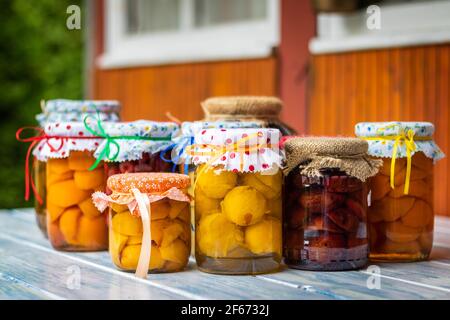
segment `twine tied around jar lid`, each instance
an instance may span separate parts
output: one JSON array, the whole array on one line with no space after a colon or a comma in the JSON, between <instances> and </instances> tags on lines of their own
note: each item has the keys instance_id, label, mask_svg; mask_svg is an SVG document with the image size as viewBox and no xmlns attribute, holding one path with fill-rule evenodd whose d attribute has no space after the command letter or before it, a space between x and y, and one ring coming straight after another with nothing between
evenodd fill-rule
<instances>
[{"instance_id":1,"label":"twine tied around jar lid","mask_svg":"<svg viewBox=\"0 0 450 320\"><path fill-rule=\"evenodd\" d=\"M278 120L283 105L281 100L275 97L261 96L230 96L228 97L217 97L209 98L202 102L201 105L205 115L204 119L207 121L211 121L233 119L247 119L270 120Z\"/></svg>"},{"instance_id":2,"label":"twine tied around jar lid","mask_svg":"<svg viewBox=\"0 0 450 320\"><path fill-rule=\"evenodd\" d=\"M286 159L286 166L284 170L286 174L298 167L301 174L311 177L315 177L322 176L321 169L335 168L340 170L351 176L355 177L364 182L368 178L378 173L379 169L383 164L382 160L372 159L367 153L369 144L365 141L357 138L306 137L301 138L291 138L285 143Z\"/></svg>"}]
</instances>

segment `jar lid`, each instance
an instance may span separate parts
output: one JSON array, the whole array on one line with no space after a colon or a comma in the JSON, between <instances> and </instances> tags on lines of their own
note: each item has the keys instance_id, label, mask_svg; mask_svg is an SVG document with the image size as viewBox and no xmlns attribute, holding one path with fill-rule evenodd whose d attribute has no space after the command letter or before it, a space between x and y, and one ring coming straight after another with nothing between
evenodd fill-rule
<instances>
[{"instance_id":1,"label":"jar lid","mask_svg":"<svg viewBox=\"0 0 450 320\"><path fill-rule=\"evenodd\" d=\"M387 157L389 158L393 156L393 150L397 150L396 157L400 158L407 157L407 147L406 140L410 141L412 139L414 148L410 151L412 156L416 152L423 152L427 157L436 161L446 156L443 153L432 138L435 129L433 124L429 122L362 122L355 125L355 132L356 136L360 137L367 141L369 145L368 153L372 156L379 157Z\"/></svg>"},{"instance_id":2,"label":"jar lid","mask_svg":"<svg viewBox=\"0 0 450 320\"><path fill-rule=\"evenodd\" d=\"M57 99L53 100L49 100L42 105L42 113L36 115L36 119L41 127L44 127L46 123L55 122L67 122L82 121L86 115L99 113L98 115L102 121L111 121L115 122L119 120L120 103L118 101L106 100L78 100Z\"/></svg>"},{"instance_id":3,"label":"jar lid","mask_svg":"<svg viewBox=\"0 0 450 320\"><path fill-rule=\"evenodd\" d=\"M111 153L116 153L116 158L112 161L119 162L137 160L141 159L144 153L154 154L166 149L173 144L173 138L179 135L179 125L173 122L164 122L141 120L130 122L104 123L103 126L106 134L114 139L114 143L110 145ZM98 158L107 146L108 141L104 139L94 154L94 157ZM108 161L108 159L103 160Z\"/></svg>"},{"instance_id":4,"label":"jar lid","mask_svg":"<svg viewBox=\"0 0 450 320\"><path fill-rule=\"evenodd\" d=\"M195 135L194 144L188 148L188 154L193 164L198 165L206 163L212 166L219 166L225 170L237 172L267 172L273 169L281 167L282 158L279 147L279 143L281 132L277 129L260 128L262 129L205 129Z\"/></svg>"},{"instance_id":5,"label":"jar lid","mask_svg":"<svg viewBox=\"0 0 450 320\"><path fill-rule=\"evenodd\" d=\"M33 155L39 160L44 162L51 158L65 158L69 156L71 151L94 151L97 149L104 139L101 137L96 136L87 129L83 122L55 122L55 123L46 123L44 130L45 135L33 150Z\"/></svg>"},{"instance_id":6,"label":"jar lid","mask_svg":"<svg viewBox=\"0 0 450 320\"><path fill-rule=\"evenodd\" d=\"M212 120L210 119L226 118L232 116L236 117L277 118L282 108L282 101L276 97L260 96L232 96L228 97L215 97L207 99L201 104L205 114L205 119Z\"/></svg>"},{"instance_id":7,"label":"jar lid","mask_svg":"<svg viewBox=\"0 0 450 320\"><path fill-rule=\"evenodd\" d=\"M190 184L190 177L186 175L175 173L164 173L155 172L151 173L130 173L118 174L110 176L107 181L107 185L113 192L122 193L130 193L132 189L136 188L143 193L161 193L170 190L171 188L184 189L188 188Z\"/></svg>"},{"instance_id":8,"label":"jar lid","mask_svg":"<svg viewBox=\"0 0 450 320\"><path fill-rule=\"evenodd\" d=\"M311 177L318 177L322 176L321 170L332 168L336 168L346 173L363 181L377 173L382 164L381 160L370 159L367 154L368 144L366 141L356 138L332 137L299 137L286 140L284 147L286 152L286 173L288 173L297 167L300 169L301 174Z\"/></svg>"}]
</instances>

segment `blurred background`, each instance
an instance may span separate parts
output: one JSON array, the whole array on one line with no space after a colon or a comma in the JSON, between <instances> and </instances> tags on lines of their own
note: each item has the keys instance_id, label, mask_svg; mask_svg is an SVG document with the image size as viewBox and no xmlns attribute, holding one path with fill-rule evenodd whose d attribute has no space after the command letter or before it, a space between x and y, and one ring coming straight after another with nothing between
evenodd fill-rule
<instances>
[{"instance_id":1,"label":"blurred background","mask_svg":"<svg viewBox=\"0 0 450 320\"><path fill-rule=\"evenodd\" d=\"M450 58L450 0L312 0L308 1L288 0L92 0L88 1L44 0L2 0L0 7L0 78L0 106L4 115L1 120L3 154L0 173L2 184L0 208L32 206L23 202L23 168L26 146L15 141L14 132L20 126L33 124L41 99L68 98L117 99L123 104L121 116L125 120L147 119L166 120L166 110L181 120L202 119L201 101L210 96L227 95L277 95L284 101L283 120L303 134L326 135L353 135L354 124L360 121L432 121L436 127L435 139L445 153L449 154L450 132L449 96ZM436 164L435 205L438 214L449 215L450 179L450 163L445 159ZM81 30L69 30L66 25L68 5L81 7Z\"/></svg>"}]
</instances>

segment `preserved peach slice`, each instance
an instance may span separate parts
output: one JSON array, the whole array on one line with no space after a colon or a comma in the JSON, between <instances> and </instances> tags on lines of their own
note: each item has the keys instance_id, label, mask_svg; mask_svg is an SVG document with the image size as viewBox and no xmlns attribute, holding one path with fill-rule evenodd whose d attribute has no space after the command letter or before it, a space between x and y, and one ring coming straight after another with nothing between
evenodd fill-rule
<instances>
[{"instance_id":1,"label":"preserved peach slice","mask_svg":"<svg viewBox=\"0 0 450 320\"><path fill-rule=\"evenodd\" d=\"M183 209L187 207L189 203L187 202L181 201L177 201L171 200L169 201L170 207L169 216L171 219L175 219L181 212Z\"/></svg>"},{"instance_id":2,"label":"preserved peach slice","mask_svg":"<svg viewBox=\"0 0 450 320\"><path fill-rule=\"evenodd\" d=\"M237 180L237 174L230 171L226 171L224 170L219 172L216 168L203 169L205 165L201 165L197 170L197 179L197 186L201 188L205 195L210 198L219 199L223 198L230 190L236 186Z\"/></svg>"},{"instance_id":3,"label":"preserved peach slice","mask_svg":"<svg viewBox=\"0 0 450 320\"><path fill-rule=\"evenodd\" d=\"M78 206L84 215L89 217L92 218L96 217L102 214L94 205L92 199L89 197L79 203Z\"/></svg>"},{"instance_id":4,"label":"preserved peach slice","mask_svg":"<svg viewBox=\"0 0 450 320\"><path fill-rule=\"evenodd\" d=\"M82 190L92 190L101 185L104 184L104 172L103 168L101 168L91 171L75 171L74 176L74 180L77 187Z\"/></svg>"},{"instance_id":5,"label":"preserved peach slice","mask_svg":"<svg viewBox=\"0 0 450 320\"><path fill-rule=\"evenodd\" d=\"M247 227L245 231L245 243L252 252L256 254L272 253L273 252L277 253L281 253L281 243L282 239L281 232L281 222L277 219L270 217L266 217L265 219L258 223L254 225Z\"/></svg>"},{"instance_id":6,"label":"preserved peach slice","mask_svg":"<svg viewBox=\"0 0 450 320\"><path fill-rule=\"evenodd\" d=\"M376 201L381 199L389 193L391 189L390 184L390 179L388 176L382 175L377 175L369 180L369 189L371 192L371 197L372 201Z\"/></svg>"},{"instance_id":7,"label":"preserved peach slice","mask_svg":"<svg viewBox=\"0 0 450 320\"><path fill-rule=\"evenodd\" d=\"M386 224L386 237L395 242L401 242L399 243L410 242L415 241L420 235L422 231L422 228L414 228L406 226L399 221L395 222L391 222Z\"/></svg>"},{"instance_id":8,"label":"preserved peach slice","mask_svg":"<svg viewBox=\"0 0 450 320\"><path fill-rule=\"evenodd\" d=\"M47 199L47 212L49 216L51 222L53 222L57 220L64 211L66 208L55 205L49 201Z\"/></svg>"},{"instance_id":9,"label":"preserved peach slice","mask_svg":"<svg viewBox=\"0 0 450 320\"><path fill-rule=\"evenodd\" d=\"M409 194L407 195L421 198L425 198L429 195L430 191L430 186L426 184L423 180L416 180L414 181L410 181L409 190ZM399 186L395 186L395 189L394 189L389 192L389 196L394 197L392 198L397 198L405 196L404 191L404 184L403 184Z\"/></svg>"},{"instance_id":10,"label":"preserved peach slice","mask_svg":"<svg viewBox=\"0 0 450 320\"><path fill-rule=\"evenodd\" d=\"M168 246L161 246L160 249L161 257L165 260L167 260L175 262L184 265L187 263L189 252L187 245L182 241L178 239L169 244Z\"/></svg>"},{"instance_id":11,"label":"preserved peach slice","mask_svg":"<svg viewBox=\"0 0 450 320\"><path fill-rule=\"evenodd\" d=\"M55 159L48 159L47 164L47 170L51 173L59 174L63 174L68 172L71 170L68 164L68 160L67 158L61 159L53 158Z\"/></svg>"},{"instance_id":12,"label":"preserved peach slice","mask_svg":"<svg viewBox=\"0 0 450 320\"><path fill-rule=\"evenodd\" d=\"M109 233L109 251L112 256L114 264L120 265L120 260L119 258L123 249L127 243L129 238L130 237L121 234L112 230Z\"/></svg>"},{"instance_id":13,"label":"preserved peach slice","mask_svg":"<svg viewBox=\"0 0 450 320\"><path fill-rule=\"evenodd\" d=\"M124 211L128 211L128 206L126 205L119 204L115 203L111 203L110 206L113 211L117 213L123 212Z\"/></svg>"},{"instance_id":14,"label":"preserved peach slice","mask_svg":"<svg viewBox=\"0 0 450 320\"><path fill-rule=\"evenodd\" d=\"M279 197L281 193L281 172L279 169L276 174L272 175L264 175L260 173L246 173L242 175L243 184L254 188L263 194L265 198L271 200Z\"/></svg>"},{"instance_id":15,"label":"preserved peach slice","mask_svg":"<svg viewBox=\"0 0 450 320\"><path fill-rule=\"evenodd\" d=\"M142 235L143 230L142 229L142 222L140 218L134 216L128 211L124 211L114 215L111 222L112 223L112 227L115 231L120 233L124 235L133 236L137 236Z\"/></svg>"},{"instance_id":16,"label":"preserved peach slice","mask_svg":"<svg viewBox=\"0 0 450 320\"><path fill-rule=\"evenodd\" d=\"M390 197L386 197L376 202L370 207L369 214L369 222L375 222L373 217L382 217L384 221L390 222L395 221L399 219L407 213L412 207L414 205L415 199L414 197L409 197L405 196L400 198L395 199Z\"/></svg>"},{"instance_id":17,"label":"preserved peach slice","mask_svg":"<svg viewBox=\"0 0 450 320\"><path fill-rule=\"evenodd\" d=\"M433 217L432 208L424 201L420 199L417 199L414 204L414 205L406 214L406 215L402 217L402 223L407 226L415 228L420 228L426 226Z\"/></svg>"},{"instance_id":18,"label":"preserved peach slice","mask_svg":"<svg viewBox=\"0 0 450 320\"><path fill-rule=\"evenodd\" d=\"M46 179L47 185L51 185L58 182L71 179L73 178L73 171L69 171L64 173L56 173L49 171L47 175L47 181Z\"/></svg>"},{"instance_id":19,"label":"preserved peach slice","mask_svg":"<svg viewBox=\"0 0 450 320\"><path fill-rule=\"evenodd\" d=\"M196 220L198 220L206 216L211 213L215 212L220 211L220 200L218 199L210 198L206 196L202 189L197 187L195 190L195 208Z\"/></svg>"},{"instance_id":20,"label":"preserved peach slice","mask_svg":"<svg viewBox=\"0 0 450 320\"><path fill-rule=\"evenodd\" d=\"M410 180L411 181L420 180L426 178L429 173L416 167L412 167L411 171ZM396 186L404 184L406 176L406 167L399 172L399 173L395 175L394 182Z\"/></svg>"},{"instance_id":21,"label":"preserved peach slice","mask_svg":"<svg viewBox=\"0 0 450 320\"><path fill-rule=\"evenodd\" d=\"M141 245L126 245L122 251L121 258L121 267L127 269L136 269L139 259L141 249ZM149 269L159 269L163 267L165 261L162 259L160 251L156 246L152 245L150 262Z\"/></svg>"},{"instance_id":22,"label":"preserved peach slice","mask_svg":"<svg viewBox=\"0 0 450 320\"><path fill-rule=\"evenodd\" d=\"M74 207L73 208L69 208L63 212L60 218L59 223L59 227L67 243L72 244L77 244L77 234L79 222L79 218L81 217L82 213L78 208Z\"/></svg>"},{"instance_id":23,"label":"preserved peach slice","mask_svg":"<svg viewBox=\"0 0 450 320\"><path fill-rule=\"evenodd\" d=\"M75 183L73 179L62 181L49 186L48 187L47 200L57 206L64 207L69 207L77 204L90 196L89 192L77 188Z\"/></svg>"},{"instance_id":24,"label":"preserved peach slice","mask_svg":"<svg viewBox=\"0 0 450 320\"><path fill-rule=\"evenodd\" d=\"M89 152L83 151L71 151L70 155L68 159L68 167L72 170L80 170L85 171L89 169L95 162L96 160Z\"/></svg>"},{"instance_id":25,"label":"preserved peach slice","mask_svg":"<svg viewBox=\"0 0 450 320\"><path fill-rule=\"evenodd\" d=\"M154 220L163 219L169 216L169 215L171 208L169 201L166 199L164 199L151 203L151 219Z\"/></svg>"},{"instance_id":26,"label":"preserved peach slice","mask_svg":"<svg viewBox=\"0 0 450 320\"><path fill-rule=\"evenodd\" d=\"M165 247L168 246L184 232L183 228L181 224L177 223L172 223L165 228L164 228L163 232L163 236L161 244L161 247Z\"/></svg>"},{"instance_id":27,"label":"preserved peach slice","mask_svg":"<svg viewBox=\"0 0 450 320\"><path fill-rule=\"evenodd\" d=\"M142 243L142 236L129 236L128 238L127 245L131 245L140 244Z\"/></svg>"},{"instance_id":28,"label":"preserved peach slice","mask_svg":"<svg viewBox=\"0 0 450 320\"><path fill-rule=\"evenodd\" d=\"M90 218L86 216L81 216L79 220L79 228L77 238L80 245L91 248L95 248L100 249L107 245L107 227L104 215L94 218Z\"/></svg>"}]
</instances>

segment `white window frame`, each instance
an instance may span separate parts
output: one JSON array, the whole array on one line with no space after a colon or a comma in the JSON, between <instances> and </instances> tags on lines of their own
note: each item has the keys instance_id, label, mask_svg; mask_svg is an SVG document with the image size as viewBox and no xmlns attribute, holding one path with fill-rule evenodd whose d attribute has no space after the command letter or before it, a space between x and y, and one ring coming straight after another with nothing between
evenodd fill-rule
<instances>
[{"instance_id":1,"label":"white window frame","mask_svg":"<svg viewBox=\"0 0 450 320\"><path fill-rule=\"evenodd\" d=\"M280 40L279 13L280 9L279 0L266 0L268 16L265 21L251 21L243 23L234 23L190 29L186 26L192 25L190 19L192 18L193 0L182 1L181 16L181 30L159 32L137 35L127 35L126 29L126 0L105 0L105 52L99 58L99 66L104 69L114 68L205 61L243 59L250 58L258 58L270 56L274 47L278 46Z\"/></svg>"},{"instance_id":2,"label":"white window frame","mask_svg":"<svg viewBox=\"0 0 450 320\"><path fill-rule=\"evenodd\" d=\"M369 30L366 26L366 20L369 15L365 9L351 14L319 14L317 18L317 27L318 33L317 37L312 39L309 44L310 52L314 54L320 54L398 47L445 43L450 42L450 1L424 1L422 2L400 3L380 3L381 25L380 29Z\"/></svg>"}]
</instances>

